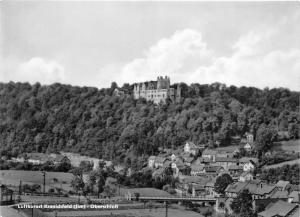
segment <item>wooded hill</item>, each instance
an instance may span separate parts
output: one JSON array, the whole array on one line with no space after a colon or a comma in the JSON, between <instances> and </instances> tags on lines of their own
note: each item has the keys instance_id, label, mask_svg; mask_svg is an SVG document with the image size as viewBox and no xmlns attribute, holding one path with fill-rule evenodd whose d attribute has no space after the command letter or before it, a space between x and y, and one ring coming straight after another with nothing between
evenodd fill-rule
<instances>
[{"instance_id":1,"label":"wooded hill","mask_svg":"<svg viewBox=\"0 0 300 217\"><path fill-rule=\"evenodd\" d=\"M130 161L137 156L146 156L157 153L159 147L174 148L182 145L185 141L189 140L197 144L215 145L215 141L219 141L221 146L229 145L233 136L242 136L246 132L251 132L258 138L258 134L265 135L271 132L273 142L273 133L279 130L288 131L291 138L299 138L299 93L282 88L263 90L251 87L227 87L219 83L208 85L193 84L189 86L181 82L182 94L182 100L176 103L169 101L165 104L156 105L143 99L134 100L132 96L133 85L126 84L122 87L127 94L121 97L114 96L113 92L117 85L113 82L111 88L103 89L65 85L56 83L48 86L42 86L38 83L31 85L27 83L11 83L0 83L0 154L14 156L27 152L57 152L63 150L106 159L111 159L121 162ZM266 151L271 144L271 140L265 141L260 141L259 150Z\"/></svg>"}]
</instances>

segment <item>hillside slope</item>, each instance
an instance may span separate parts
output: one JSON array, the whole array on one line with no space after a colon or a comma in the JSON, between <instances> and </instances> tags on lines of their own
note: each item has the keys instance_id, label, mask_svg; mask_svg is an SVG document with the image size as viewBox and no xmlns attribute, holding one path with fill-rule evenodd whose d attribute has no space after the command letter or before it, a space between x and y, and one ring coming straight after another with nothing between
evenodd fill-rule
<instances>
[{"instance_id":1,"label":"hillside slope","mask_svg":"<svg viewBox=\"0 0 300 217\"><path fill-rule=\"evenodd\" d=\"M203 143L212 146L216 140L220 141L222 146L229 145L232 136L241 135L248 131L252 131L255 135L260 126L289 131L291 137L298 138L299 115L297 111L299 107L299 92L294 92L287 89L266 89L262 90L250 87L244 87L238 88L234 86L220 88L220 84L205 85L193 84L189 86L182 83L182 100L178 103L169 102L164 105L155 105L142 99L134 100L130 94L123 97L113 96L113 88L102 89L56 84L45 86L39 84L17 83L10 82L5 84L0 82L0 155L15 155L27 152L56 152L62 150L76 152L86 155L124 162L129 162L137 156L145 156L156 153L159 147L175 148L181 145L187 140L191 140L197 144ZM132 90L132 86L127 84L123 87L129 94Z\"/></svg>"}]
</instances>

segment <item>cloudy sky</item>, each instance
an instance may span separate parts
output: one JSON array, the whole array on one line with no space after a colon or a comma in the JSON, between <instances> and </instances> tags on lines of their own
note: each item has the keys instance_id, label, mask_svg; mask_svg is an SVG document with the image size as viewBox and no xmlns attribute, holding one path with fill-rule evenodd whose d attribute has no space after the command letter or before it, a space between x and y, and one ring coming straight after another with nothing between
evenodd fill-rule
<instances>
[{"instance_id":1,"label":"cloudy sky","mask_svg":"<svg viewBox=\"0 0 300 217\"><path fill-rule=\"evenodd\" d=\"M120 86L125 82L129 83L147 80L154 80L159 75L167 75L171 77L171 82L202 83L210 83L218 81L228 85L266 87L287 87L293 90L300 90L300 3L294 2L211 2L105 2L93 1L89 2L71 1L4 1L0 2L1 11L0 48L1 55L0 82L17 81L39 82L46 84L57 82L83 86L109 87L112 81L116 81Z\"/></svg>"}]
</instances>

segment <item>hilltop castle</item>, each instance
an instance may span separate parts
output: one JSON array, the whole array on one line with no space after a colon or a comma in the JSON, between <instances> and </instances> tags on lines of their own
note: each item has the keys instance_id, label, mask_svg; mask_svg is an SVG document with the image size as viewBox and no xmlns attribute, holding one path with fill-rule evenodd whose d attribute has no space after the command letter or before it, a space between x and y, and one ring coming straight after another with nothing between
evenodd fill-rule
<instances>
[{"instance_id":1,"label":"hilltop castle","mask_svg":"<svg viewBox=\"0 0 300 217\"><path fill-rule=\"evenodd\" d=\"M170 78L166 76L165 77L159 76L156 81L151 81L134 84L134 97L135 99L144 98L148 101L152 101L157 104L161 102L165 102L167 98L169 98L173 101L180 99L181 95L181 89L179 83L176 88L172 87L170 87Z\"/></svg>"}]
</instances>

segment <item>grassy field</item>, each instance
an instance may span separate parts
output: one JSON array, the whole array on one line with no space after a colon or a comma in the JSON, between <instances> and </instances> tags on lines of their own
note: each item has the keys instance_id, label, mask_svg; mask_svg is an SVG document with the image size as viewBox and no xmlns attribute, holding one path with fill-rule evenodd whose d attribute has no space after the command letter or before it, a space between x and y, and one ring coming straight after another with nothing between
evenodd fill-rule
<instances>
[{"instance_id":1,"label":"grassy field","mask_svg":"<svg viewBox=\"0 0 300 217\"><path fill-rule=\"evenodd\" d=\"M108 216L120 215L136 217L165 217L165 209L163 208L159 208L157 209L140 209L120 210L115 210L95 211L74 211L58 212L58 217L77 217L85 216L96 217L109 215ZM195 212L185 210L175 209L170 208L169 210L168 208L168 216L173 217L202 217L204 216L200 214Z\"/></svg>"},{"instance_id":2,"label":"grassy field","mask_svg":"<svg viewBox=\"0 0 300 217\"><path fill-rule=\"evenodd\" d=\"M158 189L152 188L130 188L132 189L124 188L120 188L120 195L123 196L129 192L134 196L134 193L139 193L141 197L142 196L149 197L155 197L153 196L160 197L172 197L172 195L164 191Z\"/></svg>"},{"instance_id":3,"label":"grassy field","mask_svg":"<svg viewBox=\"0 0 300 217\"><path fill-rule=\"evenodd\" d=\"M20 180L22 181L22 184L38 184L42 185L43 183L43 176L41 172L42 171L33 171L11 170L0 170L0 182L7 185L12 186L19 186ZM73 177L74 176L70 173L54 172L46 172L46 191L51 188L55 187L60 188L60 186L66 191L72 190L71 189L70 184ZM57 179L57 182L54 181L54 178Z\"/></svg>"},{"instance_id":4,"label":"grassy field","mask_svg":"<svg viewBox=\"0 0 300 217\"><path fill-rule=\"evenodd\" d=\"M272 148L274 150L278 150L278 151L282 150L287 151L291 151L300 152L300 140L291 140L287 141L284 141L275 143Z\"/></svg>"}]
</instances>

